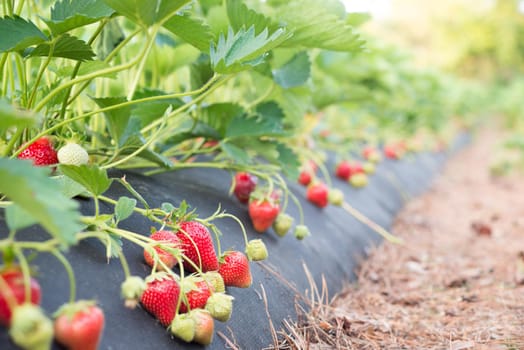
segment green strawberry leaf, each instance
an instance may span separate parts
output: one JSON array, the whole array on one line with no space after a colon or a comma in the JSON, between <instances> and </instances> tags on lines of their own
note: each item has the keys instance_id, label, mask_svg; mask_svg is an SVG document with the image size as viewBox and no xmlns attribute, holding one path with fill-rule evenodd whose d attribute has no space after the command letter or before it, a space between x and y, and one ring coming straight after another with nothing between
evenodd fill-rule
<instances>
[{"instance_id":1,"label":"green strawberry leaf","mask_svg":"<svg viewBox=\"0 0 524 350\"><path fill-rule=\"evenodd\" d=\"M128 155L134 152L144 145L147 141L141 134L137 132L129 136L121 147L120 152L121 155ZM150 161L163 167L168 168L172 167L172 161L168 158L148 148L146 148L136 155L137 156Z\"/></svg>"},{"instance_id":2,"label":"green strawberry leaf","mask_svg":"<svg viewBox=\"0 0 524 350\"><path fill-rule=\"evenodd\" d=\"M59 175L61 176L56 176L52 178L54 181L58 182L62 192L66 197L71 198L84 194L87 192L85 187L68 177L63 175Z\"/></svg>"},{"instance_id":3,"label":"green strawberry leaf","mask_svg":"<svg viewBox=\"0 0 524 350\"><path fill-rule=\"evenodd\" d=\"M210 48L210 43L215 40L214 35L209 26L199 19L193 18L187 15L175 15L165 22L162 26L186 42L200 50L200 51L208 53Z\"/></svg>"},{"instance_id":4,"label":"green strawberry leaf","mask_svg":"<svg viewBox=\"0 0 524 350\"><path fill-rule=\"evenodd\" d=\"M201 109L199 118L201 122L209 126L212 130L216 130L217 133L223 137L227 134L227 130L233 119L241 119L246 113L245 109L241 106L237 104L233 103L216 103L207 106Z\"/></svg>"},{"instance_id":5,"label":"green strawberry leaf","mask_svg":"<svg viewBox=\"0 0 524 350\"><path fill-rule=\"evenodd\" d=\"M250 164L252 160L252 159L248 153L243 149L229 142L221 142L220 144L221 148L227 157L231 159L236 163L241 164Z\"/></svg>"},{"instance_id":6,"label":"green strawberry leaf","mask_svg":"<svg viewBox=\"0 0 524 350\"><path fill-rule=\"evenodd\" d=\"M0 36L0 52L15 51L21 51L31 46L39 44L48 40L48 37L30 21L17 16L12 17L6 17L0 18L0 33L5 33ZM6 33L10 33L7 36Z\"/></svg>"},{"instance_id":7,"label":"green strawberry leaf","mask_svg":"<svg viewBox=\"0 0 524 350\"><path fill-rule=\"evenodd\" d=\"M38 116L31 113L27 111L18 110L4 99L0 99L0 131L4 131L11 127L20 127L18 128L28 127L33 125L39 120Z\"/></svg>"},{"instance_id":8,"label":"green strawberry leaf","mask_svg":"<svg viewBox=\"0 0 524 350\"><path fill-rule=\"evenodd\" d=\"M197 60L197 61L192 63L189 67L190 71L190 85L192 90L195 90L201 87L206 83L213 77L214 73L209 60L209 56L205 55L201 55Z\"/></svg>"},{"instance_id":9,"label":"green strawberry leaf","mask_svg":"<svg viewBox=\"0 0 524 350\"><path fill-rule=\"evenodd\" d=\"M308 56L307 52L304 51L297 54L286 63L278 69L273 72L273 76L276 83L286 89L302 85L306 83L310 76L311 68L311 63Z\"/></svg>"},{"instance_id":10,"label":"green strawberry leaf","mask_svg":"<svg viewBox=\"0 0 524 350\"><path fill-rule=\"evenodd\" d=\"M106 5L103 0L58 0L51 9L51 20L43 20L51 30L55 36L69 31L95 22L102 18L111 16L115 11Z\"/></svg>"},{"instance_id":11,"label":"green strawberry leaf","mask_svg":"<svg viewBox=\"0 0 524 350\"><path fill-rule=\"evenodd\" d=\"M30 213L25 210L20 206L16 204L12 204L5 209L5 219L9 230L19 230L33 225L37 223L37 221Z\"/></svg>"},{"instance_id":12,"label":"green strawberry leaf","mask_svg":"<svg viewBox=\"0 0 524 350\"><path fill-rule=\"evenodd\" d=\"M242 28L246 28L253 25L257 34L268 28L271 33L275 32L279 28L278 24L273 23L271 19L249 8L240 0L226 0L227 13L229 21L233 29L237 31Z\"/></svg>"},{"instance_id":13,"label":"green strawberry leaf","mask_svg":"<svg viewBox=\"0 0 524 350\"><path fill-rule=\"evenodd\" d=\"M263 62L267 52L278 46L285 40L289 38L290 34L285 31L285 29L280 28L270 35L267 27L257 35L255 35L255 27L251 26L247 31L243 27L235 33L231 27L229 27L227 37L222 34L218 37L218 42L211 45L210 54L211 65L216 72L225 74L238 72L249 69Z\"/></svg>"},{"instance_id":14,"label":"green strawberry leaf","mask_svg":"<svg viewBox=\"0 0 524 350\"><path fill-rule=\"evenodd\" d=\"M108 126L109 132L113 140L115 140L116 144L119 145L122 143L122 137L129 123L129 120L131 116L131 106L126 106L128 107L123 107L104 112ZM127 99L124 97L113 97L109 98L92 98L98 106L102 108L111 106L122 103L127 102Z\"/></svg>"},{"instance_id":15,"label":"green strawberry leaf","mask_svg":"<svg viewBox=\"0 0 524 350\"><path fill-rule=\"evenodd\" d=\"M277 150L279 154L277 161L281 167L285 175L291 179L295 180L298 178L299 174L300 161L296 153L290 148L286 145L282 143L277 143Z\"/></svg>"},{"instance_id":16,"label":"green strawberry leaf","mask_svg":"<svg viewBox=\"0 0 524 350\"><path fill-rule=\"evenodd\" d=\"M121 237L117 235L112 233L108 233L105 238L106 239L100 239L103 244L105 244L106 248L106 257L108 260L112 258L116 258L120 256L122 253L122 247L123 243Z\"/></svg>"},{"instance_id":17,"label":"green strawberry leaf","mask_svg":"<svg viewBox=\"0 0 524 350\"><path fill-rule=\"evenodd\" d=\"M30 48L25 51L23 55L31 57L42 56L46 57L50 55L53 57L58 57L70 59L78 61L87 61L92 60L95 54L90 46L82 40L68 34L64 34L58 38L53 48L51 48L51 43L42 43L34 48Z\"/></svg>"},{"instance_id":18,"label":"green strawberry leaf","mask_svg":"<svg viewBox=\"0 0 524 350\"><path fill-rule=\"evenodd\" d=\"M54 237L64 244L71 244L75 242L75 234L81 230L80 217L77 203L63 195L59 185L49 177L49 169L34 167L31 162L23 160L4 158L0 158L0 192L4 194L27 213L28 213L50 233ZM15 226L20 224L20 220L15 218L13 223ZM16 186L11 185L16 183Z\"/></svg>"},{"instance_id":19,"label":"green strawberry leaf","mask_svg":"<svg viewBox=\"0 0 524 350\"><path fill-rule=\"evenodd\" d=\"M282 122L284 118L284 114L280 107L275 102L271 101L257 106L255 115L248 116L247 114L238 115L232 119L227 128L225 136L228 138L244 137L248 136L252 137L263 136L280 136L285 134Z\"/></svg>"},{"instance_id":20,"label":"green strawberry leaf","mask_svg":"<svg viewBox=\"0 0 524 350\"><path fill-rule=\"evenodd\" d=\"M337 51L342 51L357 52L362 50L364 42L354 31L355 30L342 19L338 10L330 7L326 7L323 2L312 0L290 0L278 8L279 19L286 23L287 27L293 34L281 45L284 47L296 47L319 48Z\"/></svg>"},{"instance_id":21,"label":"green strawberry leaf","mask_svg":"<svg viewBox=\"0 0 524 350\"><path fill-rule=\"evenodd\" d=\"M144 27L148 27L156 23L159 23L172 16L185 5L192 1L190 0L104 0L104 2L120 14L126 17L132 21Z\"/></svg>"},{"instance_id":22,"label":"green strawberry leaf","mask_svg":"<svg viewBox=\"0 0 524 350\"><path fill-rule=\"evenodd\" d=\"M115 217L118 223L119 222L123 220L124 220L132 215L134 209L135 209L138 200L124 196L119 198L116 205L115 206Z\"/></svg>"},{"instance_id":23,"label":"green strawberry leaf","mask_svg":"<svg viewBox=\"0 0 524 350\"><path fill-rule=\"evenodd\" d=\"M107 171L100 168L96 165L83 165L79 166L71 165L62 165L59 166L60 171L66 176L70 178L86 188L86 190L95 196L101 195L110 187L112 180L108 178Z\"/></svg>"}]
</instances>

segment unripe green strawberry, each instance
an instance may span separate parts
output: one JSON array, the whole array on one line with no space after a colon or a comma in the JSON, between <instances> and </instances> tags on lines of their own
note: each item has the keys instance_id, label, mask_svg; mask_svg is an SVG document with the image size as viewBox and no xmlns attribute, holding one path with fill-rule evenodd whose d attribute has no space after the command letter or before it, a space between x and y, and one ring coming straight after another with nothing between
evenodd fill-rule
<instances>
[{"instance_id":1,"label":"unripe green strawberry","mask_svg":"<svg viewBox=\"0 0 524 350\"><path fill-rule=\"evenodd\" d=\"M291 227L293 223L293 218L289 215L285 213L280 213L273 224L273 229L277 235L281 237L285 236Z\"/></svg>"},{"instance_id":2,"label":"unripe green strawberry","mask_svg":"<svg viewBox=\"0 0 524 350\"><path fill-rule=\"evenodd\" d=\"M189 313L193 319L195 323L195 333L193 341L199 344L204 345L208 345L212 342L214 331L214 321L211 315L207 310L199 309L194 309Z\"/></svg>"},{"instance_id":3,"label":"unripe green strawberry","mask_svg":"<svg viewBox=\"0 0 524 350\"><path fill-rule=\"evenodd\" d=\"M260 239L253 239L248 242L246 249L246 254L249 260L252 261L261 261L267 259L268 255L268 252L265 243Z\"/></svg>"},{"instance_id":4,"label":"unripe green strawberry","mask_svg":"<svg viewBox=\"0 0 524 350\"><path fill-rule=\"evenodd\" d=\"M125 301L125 306L132 309L136 307L142 295L146 288L146 283L141 277L137 276L129 276L121 285L121 294Z\"/></svg>"},{"instance_id":5,"label":"unripe green strawberry","mask_svg":"<svg viewBox=\"0 0 524 350\"><path fill-rule=\"evenodd\" d=\"M171 323L170 328L171 333L176 337L186 342L192 342L195 336L195 320L188 314L180 314L175 317Z\"/></svg>"},{"instance_id":6,"label":"unripe green strawberry","mask_svg":"<svg viewBox=\"0 0 524 350\"><path fill-rule=\"evenodd\" d=\"M210 312L211 316L219 321L224 322L228 321L230 318L232 313L233 303L234 297L223 293L214 293L208 300L206 304L205 309Z\"/></svg>"},{"instance_id":7,"label":"unripe green strawberry","mask_svg":"<svg viewBox=\"0 0 524 350\"><path fill-rule=\"evenodd\" d=\"M331 189L328 194L328 199L330 203L336 206L340 206L343 204L344 200L344 195L342 191L338 189Z\"/></svg>"},{"instance_id":8,"label":"unripe green strawberry","mask_svg":"<svg viewBox=\"0 0 524 350\"><path fill-rule=\"evenodd\" d=\"M80 166L88 163L89 157L87 151L83 147L76 143L72 142L67 142L63 147L59 149L57 155L59 163L62 164Z\"/></svg>"},{"instance_id":9,"label":"unripe green strawberry","mask_svg":"<svg viewBox=\"0 0 524 350\"><path fill-rule=\"evenodd\" d=\"M14 343L24 350L46 350L50 349L53 338L53 322L45 316L41 308L33 304L26 303L16 307L13 312L9 333Z\"/></svg>"},{"instance_id":10,"label":"unripe green strawberry","mask_svg":"<svg viewBox=\"0 0 524 350\"><path fill-rule=\"evenodd\" d=\"M304 225L297 225L295 228L295 230L294 235L296 239L301 240L310 235L309 229Z\"/></svg>"},{"instance_id":11,"label":"unripe green strawberry","mask_svg":"<svg viewBox=\"0 0 524 350\"><path fill-rule=\"evenodd\" d=\"M365 173L368 174L374 174L376 169L376 167L374 163L370 162L367 162L363 164L363 168Z\"/></svg>"},{"instance_id":12,"label":"unripe green strawberry","mask_svg":"<svg viewBox=\"0 0 524 350\"><path fill-rule=\"evenodd\" d=\"M209 271L202 274L202 276L210 285L213 291L216 292L220 293L221 292L225 292L225 286L224 281L222 277L218 271Z\"/></svg>"},{"instance_id":13,"label":"unripe green strawberry","mask_svg":"<svg viewBox=\"0 0 524 350\"><path fill-rule=\"evenodd\" d=\"M349 180L350 184L355 187L357 188L361 188L366 186L368 183L368 178L366 174L354 174Z\"/></svg>"}]
</instances>

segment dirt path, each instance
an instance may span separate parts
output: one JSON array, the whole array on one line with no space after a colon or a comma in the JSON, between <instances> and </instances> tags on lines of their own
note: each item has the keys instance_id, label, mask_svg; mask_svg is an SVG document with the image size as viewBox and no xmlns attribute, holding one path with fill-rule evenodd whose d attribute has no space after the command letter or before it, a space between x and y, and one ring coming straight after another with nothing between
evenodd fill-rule
<instances>
[{"instance_id":1,"label":"dirt path","mask_svg":"<svg viewBox=\"0 0 524 350\"><path fill-rule=\"evenodd\" d=\"M488 171L496 136L492 131L482 131L473 144L452 158L430 191L409 203L400 214L394 226L394 232L406 240L405 246L385 244L374 250L359 272L358 282L341 293L330 306L318 308L314 319L304 320L291 332L297 344L301 343L312 349L483 349L524 349L524 176L499 179L491 178Z\"/></svg>"}]
</instances>

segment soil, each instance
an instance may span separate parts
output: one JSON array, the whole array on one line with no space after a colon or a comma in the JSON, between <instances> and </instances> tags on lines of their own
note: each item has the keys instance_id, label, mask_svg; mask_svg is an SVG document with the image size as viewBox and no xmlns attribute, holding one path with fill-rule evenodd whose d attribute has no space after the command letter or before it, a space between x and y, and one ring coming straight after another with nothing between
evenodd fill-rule
<instances>
[{"instance_id":1,"label":"soil","mask_svg":"<svg viewBox=\"0 0 524 350\"><path fill-rule=\"evenodd\" d=\"M489 169L500 133L492 130L482 130L471 145L453 157L427 193L408 202L397 218L392 231L405 241L402 245L387 243L373 249L358 271L358 280L330 301L326 301L326 291L319 287L311 292L309 309L305 310L298 306L299 318L297 323L287 323L281 334L280 349L448 349L452 350L473 349L524 349L524 175L511 175L501 178L492 178Z\"/></svg>"}]
</instances>

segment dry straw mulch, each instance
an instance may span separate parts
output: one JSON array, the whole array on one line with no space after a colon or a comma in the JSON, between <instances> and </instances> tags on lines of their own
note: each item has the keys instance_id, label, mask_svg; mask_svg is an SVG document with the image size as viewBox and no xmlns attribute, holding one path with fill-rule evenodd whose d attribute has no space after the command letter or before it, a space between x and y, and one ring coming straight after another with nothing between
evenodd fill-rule
<instances>
[{"instance_id":1,"label":"dry straw mulch","mask_svg":"<svg viewBox=\"0 0 524 350\"><path fill-rule=\"evenodd\" d=\"M280 340L273 348L292 349L524 349L524 175L519 175L503 178L491 178L489 168L498 133L483 130L473 144L453 157L430 190L424 195L409 202L397 218L393 232L404 239L405 245L384 244L373 250L358 272L357 282L349 286L333 300L328 301L327 291L321 285L309 291L309 307L303 308L297 305L298 322L287 322L283 331L279 332Z\"/></svg>"}]
</instances>

